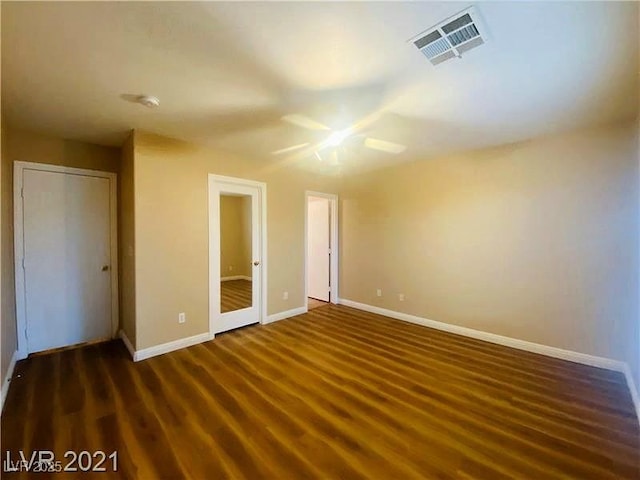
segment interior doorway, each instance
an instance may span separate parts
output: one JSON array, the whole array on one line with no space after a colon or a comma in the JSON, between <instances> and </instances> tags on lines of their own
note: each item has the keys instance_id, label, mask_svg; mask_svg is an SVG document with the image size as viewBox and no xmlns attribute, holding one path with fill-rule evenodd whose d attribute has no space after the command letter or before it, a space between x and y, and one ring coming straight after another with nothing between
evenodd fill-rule
<instances>
[{"instance_id":1,"label":"interior doorway","mask_svg":"<svg viewBox=\"0 0 640 480\"><path fill-rule=\"evenodd\" d=\"M305 234L306 240L305 285L307 309L313 309L331 303L338 303L338 263L337 240L337 195L316 192L306 192L305 199Z\"/></svg>"}]
</instances>

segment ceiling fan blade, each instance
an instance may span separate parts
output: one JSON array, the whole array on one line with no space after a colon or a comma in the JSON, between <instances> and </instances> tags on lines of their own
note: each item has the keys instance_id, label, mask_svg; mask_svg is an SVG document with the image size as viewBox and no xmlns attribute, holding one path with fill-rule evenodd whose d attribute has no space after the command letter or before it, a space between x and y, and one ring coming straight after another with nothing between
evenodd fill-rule
<instances>
[{"instance_id":1,"label":"ceiling fan blade","mask_svg":"<svg viewBox=\"0 0 640 480\"><path fill-rule=\"evenodd\" d=\"M370 137L365 139L364 145L369 148L376 150L382 151L388 153L397 154L401 153L405 151L407 147L404 145L399 144L382 140L371 138Z\"/></svg>"},{"instance_id":2,"label":"ceiling fan blade","mask_svg":"<svg viewBox=\"0 0 640 480\"><path fill-rule=\"evenodd\" d=\"M340 164L337 149L331 152L330 160L329 165L334 166L336 166Z\"/></svg>"},{"instance_id":3,"label":"ceiling fan blade","mask_svg":"<svg viewBox=\"0 0 640 480\"><path fill-rule=\"evenodd\" d=\"M283 120L290 123L300 127L312 130L330 130L329 127L306 116L297 114L290 114L282 117L282 121Z\"/></svg>"},{"instance_id":4,"label":"ceiling fan blade","mask_svg":"<svg viewBox=\"0 0 640 480\"><path fill-rule=\"evenodd\" d=\"M294 151L307 146L309 145L309 142L301 144L295 145L281 149L271 152L272 155L277 155Z\"/></svg>"}]
</instances>

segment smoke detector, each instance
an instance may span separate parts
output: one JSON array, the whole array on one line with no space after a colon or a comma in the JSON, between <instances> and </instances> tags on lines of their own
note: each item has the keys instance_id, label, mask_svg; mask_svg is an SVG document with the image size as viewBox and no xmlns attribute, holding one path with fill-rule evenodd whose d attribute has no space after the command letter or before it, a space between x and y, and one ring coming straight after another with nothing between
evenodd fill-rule
<instances>
[{"instance_id":1,"label":"smoke detector","mask_svg":"<svg viewBox=\"0 0 640 480\"><path fill-rule=\"evenodd\" d=\"M471 7L447 19L410 40L425 56L434 66L454 58L461 58L462 54L485 43L487 39L486 31L475 8Z\"/></svg>"},{"instance_id":2,"label":"smoke detector","mask_svg":"<svg viewBox=\"0 0 640 480\"><path fill-rule=\"evenodd\" d=\"M154 96L142 95L137 98L138 103L139 103L149 108L155 108L159 106L160 102L158 98Z\"/></svg>"}]
</instances>

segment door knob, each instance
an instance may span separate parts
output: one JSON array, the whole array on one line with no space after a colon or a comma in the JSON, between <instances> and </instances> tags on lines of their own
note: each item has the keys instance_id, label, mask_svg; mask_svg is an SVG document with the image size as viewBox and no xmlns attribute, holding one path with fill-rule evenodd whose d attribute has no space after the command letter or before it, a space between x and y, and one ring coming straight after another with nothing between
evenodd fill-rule
<instances>
[{"instance_id":1,"label":"door knob","mask_svg":"<svg viewBox=\"0 0 640 480\"><path fill-rule=\"evenodd\" d=\"M104 265L101 270L104 272L109 270L109 265Z\"/></svg>"},{"instance_id":2,"label":"door knob","mask_svg":"<svg viewBox=\"0 0 640 480\"><path fill-rule=\"evenodd\" d=\"M254 261L253 264L254 266L258 266L260 263L259 261Z\"/></svg>"}]
</instances>

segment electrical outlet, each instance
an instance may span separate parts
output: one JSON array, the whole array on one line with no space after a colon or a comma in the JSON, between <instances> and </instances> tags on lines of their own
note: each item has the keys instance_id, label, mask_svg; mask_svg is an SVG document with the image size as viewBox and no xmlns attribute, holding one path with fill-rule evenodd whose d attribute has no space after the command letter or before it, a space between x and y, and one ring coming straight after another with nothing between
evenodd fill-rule
<instances>
[{"instance_id":1,"label":"electrical outlet","mask_svg":"<svg viewBox=\"0 0 640 480\"><path fill-rule=\"evenodd\" d=\"M402 293L401 292L398 296L400 302L401 300L401 302L405 300L405 295Z\"/></svg>"},{"instance_id":2,"label":"electrical outlet","mask_svg":"<svg viewBox=\"0 0 640 480\"><path fill-rule=\"evenodd\" d=\"M181 324L186 322L186 315L183 311L182 313L179 313L178 318L178 323L180 323Z\"/></svg>"},{"instance_id":3,"label":"electrical outlet","mask_svg":"<svg viewBox=\"0 0 640 480\"><path fill-rule=\"evenodd\" d=\"M378 297L382 297L382 289L377 289L376 292L376 296Z\"/></svg>"},{"instance_id":4,"label":"electrical outlet","mask_svg":"<svg viewBox=\"0 0 640 480\"><path fill-rule=\"evenodd\" d=\"M283 293L283 300L288 300L289 296L288 292L286 291L284 292Z\"/></svg>"},{"instance_id":5,"label":"electrical outlet","mask_svg":"<svg viewBox=\"0 0 640 480\"><path fill-rule=\"evenodd\" d=\"M229 271L232 271L233 270L233 266L230 265L228 268Z\"/></svg>"}]
</instances>

